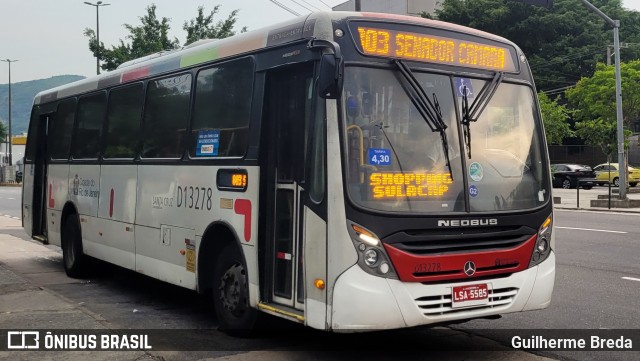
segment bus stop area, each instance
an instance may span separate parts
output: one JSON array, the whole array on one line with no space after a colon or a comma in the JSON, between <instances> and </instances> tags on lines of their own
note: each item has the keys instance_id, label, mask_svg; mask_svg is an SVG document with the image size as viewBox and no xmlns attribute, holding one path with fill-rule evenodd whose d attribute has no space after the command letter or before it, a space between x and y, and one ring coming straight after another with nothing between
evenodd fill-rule
<instances>
[{"instance_id":1,"label":"bus stop area","mask_svg":"<svg viewBox=\"0 0 640 361\"><path fill-rule=\"evenodd\" d=\"M93 279L80 280L67 277L62 266L62 256L59 248L44 245L28 239L17 217L0 216L0 247L3 251L0 255L0 329L42 330L87 329L93 330L108 329L142 328L136 319L148 312L143 302L136 305L134 301L122 300L127 297L119 294L103 295L91 302L75 297L73 293L61 292L61 289L78 289L92 286ZM175 360L212 359L245 361L252 360L345 360L354 358L353 352L304 351L304 347L275 343L252 340L235 339L220 332L213 331L231 351L218 350L189 352L144 350L132 351L103 351L99 352L83 351L64 352L46 351L4 351L0 353L0 359L28 360L43 356L51 360L140 360ZM521 351L516 351L495 341L465 332L442 327L424 330L430 336L425 338L424 350L418 353L408 352L404 359L424 359L426 355L443 360L473 359L480 360L544 360L548 358ZM397 359L398 353L394 353L376 352L376 360ZM145 315L146 318L171 318L164 309L160 315ZM353 351L367 352L367 345L352 345ZM177 327L186 328L191 327L185 320ZM429 344L438 344L436 350L429 351ZM303 333L313 335L318 332L302 329ZM454 351L442 351L442 345ZM233 346L233 342L239 342L239 346ZM339 338L349 335L334 335ZM241 351L244 346L247 350Z\"/></svg>"},{"instance_id":2,"label":"bus stop area","mask_svg":"<svg viewBox=\"0 0 640 361\"><path fill-rule=\"evenodd\" d=\"M595 211L604 211L621 212L640 213L640 187L632 187L628 189L627 197L630 203L622 206L616 202L618 195L618 188L611 187L611 204L609 207L609 188L597 186L589 190L581 189L553 189L554 208L567 209L575 209Z\"/></svg>"}]
</instances>

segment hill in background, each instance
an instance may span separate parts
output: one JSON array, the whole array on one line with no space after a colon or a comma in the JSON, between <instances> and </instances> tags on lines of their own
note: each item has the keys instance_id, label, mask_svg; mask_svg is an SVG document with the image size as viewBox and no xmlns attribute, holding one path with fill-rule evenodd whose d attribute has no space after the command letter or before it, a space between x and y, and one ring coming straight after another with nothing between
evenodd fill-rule
<instances>
[{"instance_id":1,"label":"hill in background","mask_svg":"<svg viewBox=\"0 0 640 361\"><path fill-rule=\"evenodd\" d=\"M12 133L16 135L27 131L31 109L35 95L41 91L83 79L86 77L75 75L62 75L49 78L22 82L12 83ZM8 84L0 84L0 120L7 124L8 120Z\"/></svg>"}]
</instances>

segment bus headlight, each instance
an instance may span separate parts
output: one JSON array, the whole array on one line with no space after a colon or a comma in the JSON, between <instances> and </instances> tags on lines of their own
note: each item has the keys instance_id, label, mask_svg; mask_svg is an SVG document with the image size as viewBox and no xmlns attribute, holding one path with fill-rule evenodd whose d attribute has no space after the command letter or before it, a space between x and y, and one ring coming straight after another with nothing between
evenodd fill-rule
<instances>
[{"instance_id":1,"label":"bus headlight","mask_svg":"<svg viewBox=\"0 0 640 361\"><path fill-rule=\"evenodd\" d=\"M348 230L358 254L358 265L366 272L373 275L389 278L398 279L398 277L394 270L390 261L378 236L367 229L352 222L347 223Z\"/></svg>"},{"instance_id":2,"label":"bus headlight","mask_svg":"<svg viewBox=\"0 0 640 361\"><path fill-rule=\"evenodd\" d=\"M550 245L553 226L553 216L551 213L545 220L539 229L535 246L532 254L530 264L530 268L546 260L550 253Z\"/></svg>"},{"instance_id":3,"label":"bus headlight","mask_svg":"<svg viewBox=\"0 0 640 361\"><path fill-rule=\"evenodd\" d=\"M378 259L378 255L375 249L371 248L365 252L364 257L364 261L367 266L371 267L375 265L377 263Z\"/></svg>"}]
</instances>

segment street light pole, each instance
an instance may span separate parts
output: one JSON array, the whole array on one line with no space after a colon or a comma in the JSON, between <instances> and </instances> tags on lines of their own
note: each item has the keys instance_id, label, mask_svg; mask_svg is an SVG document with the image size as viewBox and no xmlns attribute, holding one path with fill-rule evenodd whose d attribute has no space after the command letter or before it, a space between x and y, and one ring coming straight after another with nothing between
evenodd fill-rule
<instances>
[{"instance_id":1,"label":"street light pole","mask_svg":"<svg viewBox=\"0 0 640 361\"><path fill-rule=\"evenodd\" d=\"M602 11L586 0L580 0L584 5L597 14L613 28L613 49L616 60L616 113L617 127L618 149L618 175L620 195L620 199L627 199L627 167L624 158L624 123L622 115L622 81L620 77L620 40L618 35L618 31L620 28L620 20L613 20L602 12Z\"/></svg>"},{"instance_id":2,"label":"street light pole","mask_svg":"<svg viewBox=\"0 0 640 361\"><path fill-rule=\"evenodd\" d=\"M103 4L102 1L97 1L97 3L95 4L89 2L85 2L83 3L92 6L96 7L96 30L97 50L96 59L97 73L99 76L100 72L100 48L99 27L99 7L102 6L107 6L111 4Z\"/></svg>"},{"instance_id":3,"label":"street light pole","mask_svg":"<svg viewBox=\"0 0 640 361\"><path fill-rule=\"evenodd\" d=\"M624 149L624 134L623 129L624 125L623 120L621 85L620 54L619 32L620 22L619 20L613 20L596 7L586 0L581 0L585 6L586 6L607 22L613 28L614 38L615 71L616 93L616 108L617 128L618 162L619 184L619 195L620 199L626 199L627 171Z\"/></svg>"},{"instance_id":4,"label":"street light pole","mask_svg":"<svg viewBox=\"0 0 640 361\"><path fill-rule=\"evenodd\" d=\"M9 110L8 119L9 145L8 149L9 159L9 165L12 166L12 140L11 136L12 132L12 103L11 80L11 63L19 61L20 60L16 60L7 59L5 60L0 60L3 62L7 62L9 67L8 70L9 71L8 76L8 112Z\"/></svg>"},{"instance_id":5,"label":"street light pole","mask_svg":"<svg viewBox=\"0 0 640 361\"><path fill-rule=\"evenodd\" d=\"M616 83L616 106L617 128L618 151L619 185L619 195L620 199L626 199L627 191L627 175L628 169L626 162L624 148L624 130L621 89L621 78L620 55L619 32L620 21L616 20L614 30L615 65Z\"/></svg>"},{"instance_id":6,"label":"street light pole","mask_svg":"<svg viewBox=\"0 0 640 361\"><path fill-rule=\"evenodd\" d=\"M618 152L619 182L619 195L620 199L626 199L627 188L626 190L628 169L626 166L624 148L624 134L623 130L624 126L623 119L621 85L620 54L619 32L620 20L613 20L592 4L586 0L581 0L584 5L594 12L613 28L614 38L615 66L616 96L617 139ZM523 0L524 3L536 6L544 6L551 9L553 0ZM609 60L609 50L607 56Z\"/></svg>"}]
</instances>

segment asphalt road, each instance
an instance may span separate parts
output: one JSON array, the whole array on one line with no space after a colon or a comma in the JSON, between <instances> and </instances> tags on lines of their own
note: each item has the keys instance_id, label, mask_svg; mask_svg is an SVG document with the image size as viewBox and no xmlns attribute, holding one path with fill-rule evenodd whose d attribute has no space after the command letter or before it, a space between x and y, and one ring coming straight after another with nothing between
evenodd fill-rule
<instances>
[{"instance_id":1,"label":"asphalt road","mask_svg":"<svg viewBox=\"0 0 640 361\"><path fill-rule=\"evenodd\" d=\"M0 189L0 216L5 216L18 217L18 220L21 216L21 209L20 205L21 199L21 187L8 187L2 186Z\"/></svg>"},{"instance_id":2,"label":"asphalt road","mask_svg":"<svg viewBox=\"0 0 640 361\"><path fill-rule=\"evenodd\" d=\"M502 333L491 329L634 329L640 328L640 214L587 211L556 210L556 237L557 259L556 282L551 306L547 310L505 315L502 319L489 321L482 320L472 321L455 327L488 336L504 343L510 342ZM596 353L576 352L546 352L541 355L553 357L586 360L608 359L613 355ZM621 352L615 356L620 359L637 360L640 355L630 352Z\"/></svg>"}]
</instances>

